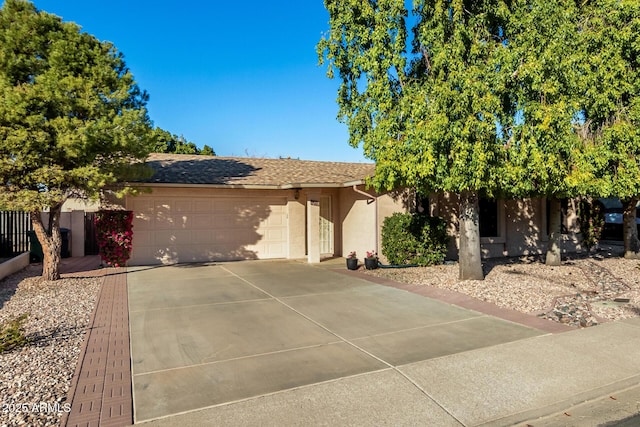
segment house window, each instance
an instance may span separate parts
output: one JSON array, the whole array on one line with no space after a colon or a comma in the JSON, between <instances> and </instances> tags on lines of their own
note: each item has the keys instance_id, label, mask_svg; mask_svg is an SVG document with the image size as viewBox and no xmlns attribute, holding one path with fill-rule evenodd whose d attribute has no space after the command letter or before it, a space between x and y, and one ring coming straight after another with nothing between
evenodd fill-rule
<instances>
[{"instance_id":1,"label":"house window","mask_svg":"<svg viewBox=\"0 0 640 427\"><path fill-rule=\"evenodd\" d=\"M568 234L567 220L568 208L569 201L566 197L560 200L561 204L561 234ZM548 198L546 201L546 213L547 223L546 228L547 235L550 235L550 202Z\"/></svg>"},{"instance_id":2,"label":"house window","mask_svg":"<svg viewBox=\"0 0 640 427\"><path fill-rule=\"evenodd\" d=\"M479 221L480 237L499 237L498 206L497 200L491 199L480 198L479 203Z\"/></svg>"},{"instance_id":3,"label":"house window","mask_svg":"<svg viewBox=\"0 0 640 427\"><path fill-rule=\"evenodd\" d=\"M429 197L416 192L415 197L415 204L416 212L419 213L424 213L428 215L430 215L430 204Z\"/></svg>"}]
</instances>

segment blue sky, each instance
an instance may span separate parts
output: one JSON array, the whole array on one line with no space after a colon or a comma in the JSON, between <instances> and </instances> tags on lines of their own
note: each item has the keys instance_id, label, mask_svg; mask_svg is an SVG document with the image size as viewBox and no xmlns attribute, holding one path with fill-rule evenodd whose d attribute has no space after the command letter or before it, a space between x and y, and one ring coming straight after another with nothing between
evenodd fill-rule
<instances>
[{"instance_id":1,"label":"blue sky","mask_svg":"<svg viewBox=\"0 0 640 427\"><path fill-rule=\"evenodd\" d=\"M318 65L315 46L328 27L328 15L321 0L272 2L256 1L195 1L183 3L163 0L96 1L80 0L34 0L37 8L77 23L87 32L102 40L111 41L123 54L140 87L150 94L148 110L155 125L177 135L181 135L200 146L208 144L221 156L277 157L284 156L303 159L357 162L368 161L363 157L361 148L355 149L349 146L346 126L336 120L338 81L326 78L326 67Z\"/></svg>"}]
</instances>

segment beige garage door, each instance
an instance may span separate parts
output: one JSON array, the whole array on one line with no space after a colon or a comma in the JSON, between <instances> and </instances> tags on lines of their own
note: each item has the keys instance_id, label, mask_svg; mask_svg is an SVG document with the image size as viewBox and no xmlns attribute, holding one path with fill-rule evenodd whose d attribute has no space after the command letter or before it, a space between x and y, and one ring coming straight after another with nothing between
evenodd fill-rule
<instances>
[{"instance_id":1,"label":"beige garage door","mask_svg":"<svg viewBox=\"0 0 640 427\"><path fill-rule=\"evenodd\" d=\"M142 195L132 199L131 207L135 214L134 225L134 239L131 265L185 262L196 262L249 259L287 258L287 211L285 198L231 197L155 197L151 195Z\"/></svg>"}]
</instances>

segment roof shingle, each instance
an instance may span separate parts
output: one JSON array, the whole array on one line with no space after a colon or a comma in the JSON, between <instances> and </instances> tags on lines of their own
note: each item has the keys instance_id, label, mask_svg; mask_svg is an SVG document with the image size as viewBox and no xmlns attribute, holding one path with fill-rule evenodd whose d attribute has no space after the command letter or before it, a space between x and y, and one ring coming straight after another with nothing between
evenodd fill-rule
<instances>
[{"instance_id":1,"label":"roof shingle","mask_svg":"<svg viewBox=\"0 0 640 427\"><path fill-rule=\"evenodd\" d=\"M149 156L147 163L155 172L153 176L143 182L162 184L181 184L269 186L282 187L299 187L324 185L333 186L343 186L353 182L362 180L374 174L375 165L370 163L351 163L312 161L289 159L244 158L175 154L160 154L154 153Z\"/></svg>"}]
</instances>

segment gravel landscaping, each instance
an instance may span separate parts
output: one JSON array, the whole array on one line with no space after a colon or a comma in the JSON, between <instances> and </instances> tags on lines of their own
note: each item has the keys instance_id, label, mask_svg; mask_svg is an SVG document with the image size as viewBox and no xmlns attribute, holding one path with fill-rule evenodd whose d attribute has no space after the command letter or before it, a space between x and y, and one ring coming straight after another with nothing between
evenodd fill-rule
<instances>
[{"instance_id":1,"label":"gravel landscaping","mask_svg":"<svg viewBox=\"0 0 640 427\"><path fill-rule=\"evenodd\" d=\"M24 270L0 281L0 323L13 319L25 313L29 314L24 324L25 335L30 340L26 346L0 354L0 427L25 425L34 426L58 426L63 413L69 410L70 404L66 399L95 301L103 279L98 277L84 278L64 278L54 282L41 281L41 265L31 265Z\"/></svg>"},{"instance_id":2,"label":"gravel landscaping","mask_svg":"<svg viewBox=\"0 0 640 427\"><path fill-rule=\"evenodd\" d=\"M458 281L458 265L454 263L429 267L422 267L364 270L368 274L386 278L402 283L429 286L456 291L503 307L578 327L594 326L602 322L640 316L640 261L621 258L620 253L621 248L613 246L589 255L568 255L560 267L547 267L540 256L484 260L485 281Z\"/></svg>"},{"instance_id":3,"label":"gravel landscaping","mask_svg":"<svg viewBox=\"0 0 640 427\"><path fill-rule=\"evenodd\" d=\"M26 269L0 281L0 323L28 314L24 327L29 343L25 346L0 354L0 427L24 425L52 426L59 425L61 417L70 406L66 399L90 318L103 279L99 277L67 277L55 282L47 282L40 279L41 265L31 265ZM458 281L458 264L392 269L363 270L367 273L399 282L448 289L507 308L578 327L593 326L603 322L640 316L640 261L620 258L620 247L611 247L589 255L568 255L560 267L547 267L540 256L485 260L483 264L486 277L484 281Z\"/></svg>"}]
</instances>

